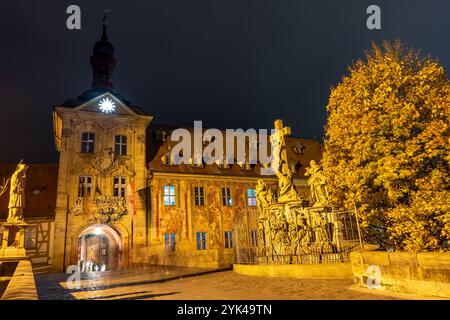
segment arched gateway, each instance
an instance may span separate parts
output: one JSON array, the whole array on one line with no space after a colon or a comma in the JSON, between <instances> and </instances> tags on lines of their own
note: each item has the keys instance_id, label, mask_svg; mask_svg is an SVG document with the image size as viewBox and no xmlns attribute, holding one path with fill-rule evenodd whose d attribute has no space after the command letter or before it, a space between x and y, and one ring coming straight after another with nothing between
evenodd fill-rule
<instances>
[{"instance_id":1,"label":"arched gateway","mask_svg":"<svg viewBox=\"0 0 450 320\"><path fill-rule=\"evenodd\" d=\"M95 224L84 229L80 234L78 238L78 249L77 262L83 272L98 271L106 271L119 269L122 265L122 261L121 257L122 253L122 242L119 233L110 226L102 224Z\"/></svg>"}]
</instances>

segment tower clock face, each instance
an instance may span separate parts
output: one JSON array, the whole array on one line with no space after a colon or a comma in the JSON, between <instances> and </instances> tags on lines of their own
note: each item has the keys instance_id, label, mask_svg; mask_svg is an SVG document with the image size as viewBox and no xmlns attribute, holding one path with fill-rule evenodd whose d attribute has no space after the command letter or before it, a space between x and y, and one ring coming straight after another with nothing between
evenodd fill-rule
<instances>
[{"instance_id":1,"label":"tower clock face","mask_svg":"<svg viewBox=\"0 0 450 320\"><path fill-rule=\"evenodd\" d=\"M116 105L114 101L109 98L105 98L100 101L99 100L98 106L100 110L101 111L105 113L111 113L115 111L116 109Z\"/></svg>"}]
</instances>

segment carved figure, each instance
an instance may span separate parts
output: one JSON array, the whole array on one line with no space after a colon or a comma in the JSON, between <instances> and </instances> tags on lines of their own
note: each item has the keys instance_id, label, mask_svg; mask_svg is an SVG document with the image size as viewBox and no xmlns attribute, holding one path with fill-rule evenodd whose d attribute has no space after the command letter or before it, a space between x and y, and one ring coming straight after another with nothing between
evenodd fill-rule
<instances>
[{"instance_id":1,"label":"carved figure","mask_svg":"<svg viewBox=\"0 0 450 320\"><path fill-rule=\"evenodd\" d=\"M10 182L10 195L8 209L9 207L9 212L7 221L13 223L24 222L23 215L23 209L25 205L25 194L26 174L28 167L21 160L17 166L15 171L12 176Z\"/></svg>"},{"instance_id":2,"label":"carved figure","mask_svg":"<svg viewBox=\"0 0 450 320\"><path fill-rule=\"evenodd\" d=\"M310 167L305 171L305 176L310 176L307 182L310 187L311 197L315 207L320 206L322 207L327 205L329 200L329 196L326 184L326 178L324 174L323 175L323 170L321 166L317 164L314 160L310 160Z\"/></svg>"},{"instance_id":3,"label":"carved figure","mask_svg":"<svg viewBox=\"0 0 450 320\"><path fill-rule=\"evenodd\" d=\"M292 175L290 171L283 173L277 170L276 174L279 180L278 181L279 195L278 202L283 203L281 202L300 200L300 198L297 192L295 185L294 186Z\"/></svg>"},{"instance_id":4,"label":"carved figure","mask_svg":"<svg viewBox=\"0 0 450 320\"><path fill-rule=\"evenodd\" d=\"M274 202L273 195L272 191L268 188L262 179L259 179L255 190L257 203L260 212Z\"/></svg>"}]
</instances>

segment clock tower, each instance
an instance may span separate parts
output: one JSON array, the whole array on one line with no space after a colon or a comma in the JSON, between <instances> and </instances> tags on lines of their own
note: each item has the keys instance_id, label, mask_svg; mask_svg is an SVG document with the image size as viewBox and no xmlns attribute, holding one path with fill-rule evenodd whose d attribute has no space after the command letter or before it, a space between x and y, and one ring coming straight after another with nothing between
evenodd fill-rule
<instances>
[{"instance_id":1,"label":"clock tower","mask_svg":"<svg viewBox=\"0 0 450 320\"><path fill-rule=\"evenodd\" d=\"M103 31L101 39L96 43L90 61L93 73L93 80L91 88L75 98L53 107L53 119L55 144L59 154L59 165L55 222L55 240L53 250L53 266L56 271L62 271L71 265L77 265L84 271L109 270L121 268L140 262L137 250L147 244L148 217L147 201L146 131L153 118L138 107L133 105L119 93L113 91L112 76L116 63L113 45L108 41L106 16L103 21Z\"/></svg>"}]
</instances>

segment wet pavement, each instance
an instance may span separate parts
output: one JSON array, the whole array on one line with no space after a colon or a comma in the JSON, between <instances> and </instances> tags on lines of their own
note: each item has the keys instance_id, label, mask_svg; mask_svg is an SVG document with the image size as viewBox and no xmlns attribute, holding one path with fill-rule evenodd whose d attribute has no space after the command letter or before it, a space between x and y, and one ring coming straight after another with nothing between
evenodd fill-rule
<instances>
[{"instance_id":1,"label":"wet pavement","mask_svg":"<svg viewBox=\"0 0 450 320\"><path fill-rule=\"evenodd\" d=\"M147 269L126 271L95 272L82 274L78 288L68 288L67 280L69 275L60 273L35 275L39 298L46 300L103 299L109 300L140 299L166 299L173 300L182 299L205 300L211 299L226 300L238 300L242 299L259 300L275 299L298 300L312 300L316 299L337 300L349 299L354 300L368 300L414 298L413 296L400 296L385 295L361 289L356 289L351 279L305 279L276 277L257 277L242 275L229 270L219 270L156 266Z\"/></svg>"}]
</instances>

